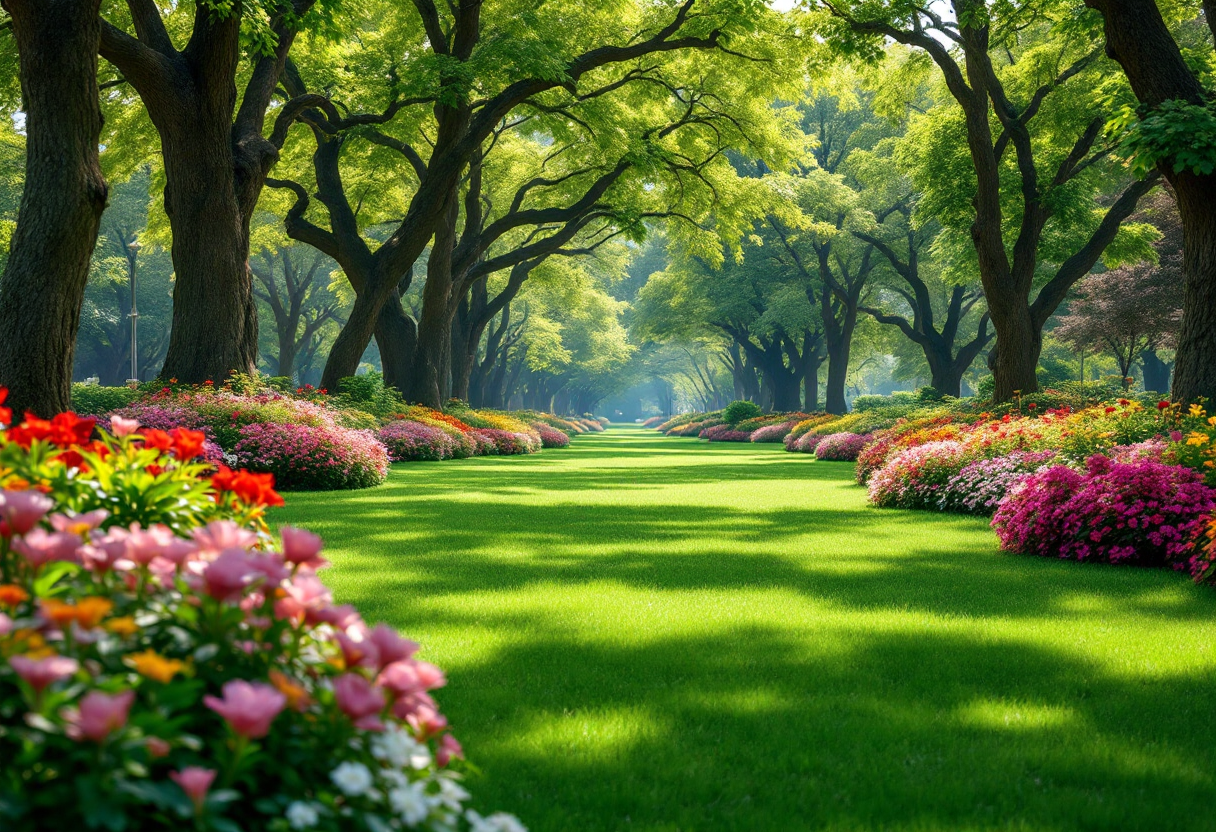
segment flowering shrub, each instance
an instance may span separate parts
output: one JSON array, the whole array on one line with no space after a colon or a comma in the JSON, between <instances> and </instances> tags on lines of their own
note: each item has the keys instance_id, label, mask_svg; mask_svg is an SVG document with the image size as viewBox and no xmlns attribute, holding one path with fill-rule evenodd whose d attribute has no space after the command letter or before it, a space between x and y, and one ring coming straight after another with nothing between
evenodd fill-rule
<instances>
[{"instance_id":1,"label":"flowering shrub","mask_svg":"<svg viewBox=\"0 0 1216 832\"><path fill-rule=\"evenodd\" d=\"M1024 477L1052 461L1057 455L1052 451L1016 451L1007 455L990 459L980 459L968 463L944 484L937 507L944 511L978 514L990 516L1011 488Z\"/></svg>"},{"instance_id":2,"label":"flowering shrub","mask_svg":"<svg viewBox=\"0 0 1216 832\"><path fill-rule=\"evenodd\" d=\"M464 756L430 692L446 683L441 670L414 657L419 647L383 625L368 626L351 607L337 605L316 573L325 565L320 537L288 527L273 541L260 518L265 506L278 500L266 476L225 469L208 481L191 457L203 438L183 431L170 441L118 418L112 424L117 437L82 443L93 421L58 417L44 424L32 420L7 432L0 442L6 468L0 502L0 757L0 824L5 830L182 828L278 832L282 830L523 829L513 817L465 811L466 793L452 767ZM177 525L129 523L125 518L146 513L166 489L184 504ZM78 511L84 496L107 507ZM47 491L16 489L38 481Z\"/></svg>"},{"instance_id":3,"label":"flowering shrub","mask_svg":"<svg viewBox=\"0 0 1216 832\"><path fill-rule=\"evenodd\" d=\"M757 443L769 443L782 442L789 434L796 422L789 421L781 423L770 425L756 429L751 435L750 441Z\"/></svg>"},{"instance_id":4,"label":"flowering shrub","mask_svg":"<svg viewBox=\"0 0 1216 832\"><path fill-rule=\"evenodd\" d=\"M456 452L456 441L447 433L439 428L413 421L397 420L381 428L377 435L388 450L389 457L393 462L408 461L436 461L452 458Z\"/></svg>"},{"instance_id":5,"label":"flowering shrub","mask_svg":"<svg viewBox=\"0 0 1216 832\"><path fill-rule=\"evenodd\" d=\"M869 500L876 506L907 508L937 508L949 481L960 472L968 459L964 444L953 440L941 440L901 450L869 478Z\"/></svg>"},{"instance_id":6,"label":"flowering shrub","mask_svg":"<svg viewBox=\"0 0 1216 832\"><path fill-rule=\"evenodd\" d=\"M826 438L823 434L807 433L798 438L793 449L798 452L814 454L818 445Z\"/></svg>"},{"instance_id":7,"label":"flowering shrub","mask_svg":"<svg viewBox=\"0 0 1216 832\"><path fill-rule=\"evenodd\" d=\"M543 448L561 448L570 446L570 437L564 432L550 426L544 423L538 423L533 426L540 437Z\"/></svg>"},{"instance_id":8,"label":"flowering shrub","mask_svg":"<svg viewBox=\"0 0 1216 832\"><path fill-rule=\"evenodd\" d=\"M663 416L652 416L643 421L642 426L646 428L656 428L664 422L668 418Z\"/></svg>"},{"instance_id":9,"label":"flowering shrub","mask_svg":"<svg viewBox=\"0 0 1216 832\"><path fill-rule=\"evenodd\" d=\"M369 487L383 482L387 476L389 457L385 446L369 431L356 431L343 428L271 423L246 425L241 430L233 451L239 464L252 470L272 473L284 489L299 490L326 490Z\"/></svg>"},{"instance_id":10,"label":"flowering shrub","mask_svg":"<svg viewBox=\"0 0 1216 832\"><path fill-rule=\"evenodd\" d=\"M493 429L478 429L475 433L493 443L497 455L516 455L533 453L540 448L539 440L527 433Z\"/></svg>"},{"instance_id":11,"label":"flowering shrub","mask_svg":"<svg viewBox=\"0 0 1216 832\"><path fill-rule=\"evenodd\" d=\"M855 461L863 447L871 440L870 434L840 433L834 433L824 437L815 445L814 452L818 460L847 461Z\"/></svg>"},{"instance_id":12,"label":"flowering shrub","mask_svg":"<svg viewBox=\"0 0 1216 832\"><path fill-rule=\"evenodd\" d=\"M1087 460L1085 473L1058 465L1031 475L1016 484L997 510L992 522L1004 549L1046 556L1115 563L1192 568L1191 560L1215 506L1216 491L1203 484L1202 475L1187 468L1146 460L1119 464L1100 454Z\"/></svg>"},{"instance_id":13,"label":"flowering shrub","mask_svg":"<svg viewBox=\"0 0 1216 832\"><path fill-rule=\"evenodd\" d=\"M701 431L700 438L705 439L711 442L745 442L750 440L751 434L747 432L736 429L728 424L718 424L707 428Z\"/></svg>"}]
</instances>

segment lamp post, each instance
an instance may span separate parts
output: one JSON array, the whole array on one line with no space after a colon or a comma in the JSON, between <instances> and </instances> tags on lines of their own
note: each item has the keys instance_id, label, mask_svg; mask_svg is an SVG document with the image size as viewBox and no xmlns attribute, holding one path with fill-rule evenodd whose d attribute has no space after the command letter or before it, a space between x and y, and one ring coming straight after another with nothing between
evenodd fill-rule
<instances>
[{"instance_id":1,"label":"lamp post","mask_svg":"<svg viewBox=\"0 0 1216 832\"><path fill-rule=\"evenodd\" d=\"M137 307L137 276L136 259L141 246L136 238L127 247L126 254L127 258L131 297L131 310L128 316L131 322L131 364L130 377L126 383L133 387L139 384L138 357L138 325L139 313Z\"/></svg>"}]
</instances>

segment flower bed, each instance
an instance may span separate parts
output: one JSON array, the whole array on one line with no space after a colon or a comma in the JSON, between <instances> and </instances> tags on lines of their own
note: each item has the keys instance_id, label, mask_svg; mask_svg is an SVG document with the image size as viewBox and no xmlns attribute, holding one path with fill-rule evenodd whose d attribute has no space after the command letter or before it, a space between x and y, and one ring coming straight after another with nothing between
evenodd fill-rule
<instances>
[{"instance_id":1,"label":"flower bed","mask_svg":"<svg viewBox=\"0 0 1216 832\"><path fill-rule=\"evenodd\" d=\"M269 832L293 829L523 829L510 815L483 817L467 809L458 771L463 754L430 692L446 683L441 670L415 657L419 648L384 625L368 626L351 607L337 605L317 573L325 565L318 536L292 528L272 538L263 519L265 507L280 502L270 475L219 469L194 461L204 441L201 432L144 430L122 417L112 420L112 434L93 440L94 422L66 414L51 420L31 420L0 435L0 757L0 825L6 830L183 828Z\"/></svg>"},{"instance_id":2,"label":"flower bed","mask_svg":"<svg viewBox=\"0 0 1216 832\"><path fill-rule=\"evenodd\" d=\"M446 432L439 428L418 422L405 420L396 420L381 428L377 435L388 450L389 457L393 462L410 461L437 461L452 458L456 452L456 440Z\"/></svg>"},{"instance_id":3,"label":"flower bed","mask_svg":"<svg viewBox=\"0 0 1216 832\"><path fill-rule=\"evenodd\" d=\"M758 428L751 434L750 441L757 443L773 443L782 442L789 434L796 422L792 421L783 421L783 422Z\"/></svg>"},{"instance_id":4,"label":"flower bed","mask_svg":"<svg viewBox=\"0 0 1216 832\"><path fill-rule=\"evenodd\" d=\"M817 459L835 461L855 461L862 449L871 439L870 434L859 434L844 432L831 434L821 438L814 447L814 453Z\"/></svg>"}]
</instances>

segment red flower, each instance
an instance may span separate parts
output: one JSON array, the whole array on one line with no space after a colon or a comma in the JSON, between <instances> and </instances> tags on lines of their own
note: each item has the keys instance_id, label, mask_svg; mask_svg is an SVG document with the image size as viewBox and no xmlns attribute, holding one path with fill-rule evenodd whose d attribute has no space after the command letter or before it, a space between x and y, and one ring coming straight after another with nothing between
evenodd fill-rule
<instances>
[{"instance_id":1,"label":"red flower","mask_svg":"<svg viewBox=\"0 0 1216 832\"><path fill-rule=\"evenodd\" d=\"M1158 402L1157 407L1160 410L1164 410L1170 408L1170 402L1167 400L1163 400ZM0 397L0 402L4 401Z\"/></svg>"},{"instance_id":2,"label":"red flower","mask_svg":"<svg viewBox=\"0 0 1216 832\"><path fill-rule=\"evenodd\" d=\"M220 491L232 492L241 501L249 505L282 506L284 502L280 495L274 490L274 475L270 473L259 474L243 470L233 471L225 466L221 466L211 479L213 487Z\"/></svg>"},{"instance_id":3,"label":"red flower","mask_svg":"<svg viewBox=\"0 0 1216 832\"><path fill-rule=\"evenodd\" d=\"M7 426L11 424L12 420L12 412L10 408L4 407L0 407L0 422ZM8 389L0 386L0 405L7 399L8 393Z\"/></svg>"},{"instance_id":4,"label":"red flower","mask_svg":"<svg viewBox=\"0 0 1216 832\"><path fill-rule=\"evenodd\" d=\"M1037 409L1037 404L1033 402L1027 404L1028 408L1028 409L1033 410Z\"/></svg>"},{"instance_id":5,"label":"red flower","mask_svg":"<svg viewBox=\"0 0 1216 832\"><path fill-rule=\"evenodd\" d=\"M1112 406L1109 406L1105 408L1105 413L1109 414L1115 412L1116 408Z\"/></svg>"},{"instance_id":6,"label":"red flower","mask_svg":"<svg viewBox=\"0 0 1216 832\"><path fill-rule=\"evenodd\" d=\"M204 442L206 438L204 433L179 427L172 429L169 433L173 443L172 449L175 456L182 461L187 461L199 456L202 451Z\"/></svg>"},{"instance_id":7,"label":"red flower","mask_svg":"<svg viewBox=\"0 0 1216 832\"><path fill-rule=\"evenodd\" d=\"M144 446L154 448L164 453L168 453L174 445L174 439L170 434L162 430L156 429L152 429L143 431Z\"/></svg>"}]
</instances>

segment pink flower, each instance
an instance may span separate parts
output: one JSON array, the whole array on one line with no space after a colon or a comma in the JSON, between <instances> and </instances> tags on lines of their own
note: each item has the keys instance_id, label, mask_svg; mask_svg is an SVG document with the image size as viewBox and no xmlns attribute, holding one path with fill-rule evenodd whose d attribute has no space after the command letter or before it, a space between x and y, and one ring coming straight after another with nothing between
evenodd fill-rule
<instances>
[{"instance_id":1,"label":"pink flower","mask_svg":"<svg viewBox=\"0 0 1216 832\"><path fill-rule=\"evenodd\" d=\"M383 668L391 663L411 658L419 648L418 644L410 640L402 638L396 631L381 622L366 635L367 640L374 644L379 653L379 667Z\"/></svg>"},{"instance_id":2,"label":"pink flower","mask_svg":"<svg viewBox=\"0 0 1216 832\"><path fill-rule=\"evenodd\" d=\"M447 767L452 759L457 758L463 759L464 755L463 748L457 739L450 734L444 734L440 741L435 757L437 764L441 767Z\"/></svg>"},{"instance_id":3,"label":"pink flower","mask_svg":"<svg viewBox=\"0 0 1216 832\"><path fill-rule=\"evenodd\" d=\"M442 687L446 684L446 679L442 671L436 666L426 662L408 660L395 662L384 668L377 680L396 695L401 696Z\"/></svg>"},{"instance_id":4,"label":"pink flower","mask_svg":"<svg viewBox=\"0 0 1216 832\"><path fill-rule=\"evenodd\" d=\"M268 733L271 723L286 705L286 697L270 685L233 679L222 686L223 699L208 695L204 697L204 704L224 718L235 733L241 736L255 739L263 737Z\"/></svg>"},{"instance_id":5,"label":"pink flower","mask_svg":"<svg viewBox=\"0 0 1216 832\"><path fill-rule=\"evenodd\" d=\"M286 595L275 603L275 615L281 618L298 618L307 614L310 619L315 618L315 613L327 607L332 601L332 592L313 574L301 574L284 587Z\"/></svg>"},{"instance_id":6,"label":"pink flower","mask_svg":"<svg viewBox=\"0 0 1216 832\"><path fill-rule=\"evenodd\" d=\"M244 591L262 574L255 569L246 551L242 549L232 548L223 551L218 558L210 563L202 573L204 591L211 597L221 601L229 601L240 598Z\"/></svg>"},{"instance_id":7,"label":"pink flower","mask_svg":"<svg viewBox=\"0 0 1216 832\"><path fill-rule=\"evenodd\" d=\"M337 632L334 637L342 651L346 668L363 667L376 669L380 666L379 649L364 636L357 638L342 632Z\"/></svg>"},{"instance_id":8,"label":"pink flower","mask_svg":"<svg viewBox=\"0 0 1216 832\"><path fill-rule=\"evenodd\" d=\"M35 528L21 538L13 538L12 547L21 554L34 569L38 569L45 564L54 561L62 561L79 562L78 550L82 543L81 538L75 534L60 532L49 533L41 528Z\"/></svg>"},{"instance_id":9,"label":"pink flower","mask_svg":"<svg viewBox=\"0 0 1216 832\"><path fill-rule=\"evenodd\" d=\"M358 612L353 606L346 604L321 610L316 613L317 622L329 624L339 631L344 631L363 626L362 620Z\"/></svg>"},{"instance_id":10,"label":"pink flower","mask_svg":"<svg viewBox=\"0 0 1216 832\"><path fill-rule=\"evenodd\" d=\"M12 632L14 626L11 618L4 613L0 613L0 637L6 636Z\"/></svg>"},{"instance_id":11,"label":"pink flower","mask_svg":"<svg viewBox=\"0 0 1216 832\"><path fill-rule=\"evenodd\" d=\"M15 656L9 659L10 667L38 693L51 684L74 674L79 668L79 664L76 660L59 656L52 656L41 659L32 659L22 656Z\"/></svg>"},{"instance_id":12,"label":"pink flower","mask_svg":"<svg viewBox=\"0 0 1216 832\"><path fill-rule=\"evenodd\" d=\"M134 433L139 429L140 425L139 421L134 419L127 419L117 415L110 416L111 431L114 436L120 438L128 436Z\"/></svg>"},{"instance_id":13,"label":"pink flower","mask_svg":"<svg viewBox=\"0 0 1216 832\"><path fill-rule=\"evenodd\" d=\"M328 564L324 558L318 557L322 547L322 539L317 535L301 529L286 526L281 529L284 556L287 562L317 570Z\"/></svg>"},{"instance_id":14,"label":"pink flower","mask_svg":"<svg viewBox=\"0 0 1216 832\"><path fill-rule=\"evenodd\" d=\"M72 733L77 739L84 738L97 743L103 742L110 734L126 726L135 694L132 689L115 695L108 695L99 691L91 691L80 701L78 713L69 715L68 720L72 725Z\"/></svg>"},{"instance_id":15,"label":"pink flower","mask_svg":"<svg viewBox=\"0 0 1216 832\"><path fill-rule=\"evenodd\" d=\"M93 533L91 544L82 547L81 552L83 562L86 567L99 574L104 574L113 569L127 570L133 568L134 564L127 556L129 532L121 527L114 527L103 533Z\"/></svg>"},{"instance_id":16,"label":"pink flower","mask_svg":"<svg viewBox=\"0 0 1216 832\"><path fill-rule=\"evenodd\" d=\"M373 685L365 678L357 674L347 673L334 680L333 685L337 704L354 722L357 727L364 730L383 730L383 725L379 719L379 714L384 710L386 702L383 689Z\"/></svg>"},{"instance_id":17,"label":"pink flower","mask_svg":"<svg viewBox=\"0 0 1216 832\"><path fill-rule=\"evenodd\" d=\"M234 548L247 549L253 546L257 541L256 534L241 527L233 521L229 520L212 521L203 528L192 530L191 535L199 546L200 550L206 553L219 553L225 550Z\"/></svg>"},{"instance_id":18,"label":"pink flower","mask_svg":"<svg viewBox=\"0 0 1216 832\"><path fill-rule=\"evenodd\" d=\"M181 787L183 791L194 805L196 812L201 811L208 792L217 774L216 770L214 770L191 766L177 771L170 772L169 777Z\"/></svg>"},{"instance_id":19,"label":"pink flower","mask_svg":"<svg viewBox=\"0 0 1216 832\"><path fill-rule=\"evenodd\" d=\"M23 535L31 531L53 507L54 503L50 498L35 490L13 491L5 490L0 492L0 519L8 526L10 534Z\"/></svg>"},{"instance_id":20,"label":"pink flower","mask_svg":"<svg viewBox=\"0 0 1216 832\"><path fill-rule=\"evenodd\" d=\"M57 532L73 533L83 535L97 529L110 513L103 509L98 509L87 513L74 515L54 514L49 519L52 526Z\"/></svg>"},{"instance_id":21,"label":"pink flower","mask_svg":"<svg viewBox=\"0 0 1216 832\"><path fill-rule=\"evenodd\" d=\"M448 720L434 708L428 705L421 705L405 719L411 725L423 740L427 739L445 730L448 726Z\"/></svg>"},{"instance_id":22,"label":"pink flower","mask_svg":"<svg viewBox=\"0 0 1216 832\"><path fill-rule=\"evenodd\" d=\"M171 751L171 744L165 740L154 736L146 738L146 745L149 755L154 759L159 759L168 756Z\"/></svg>"}]
</instances>

